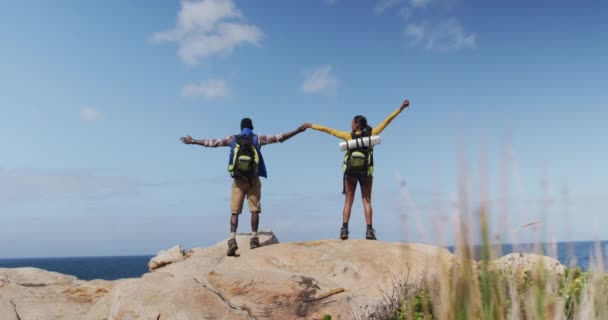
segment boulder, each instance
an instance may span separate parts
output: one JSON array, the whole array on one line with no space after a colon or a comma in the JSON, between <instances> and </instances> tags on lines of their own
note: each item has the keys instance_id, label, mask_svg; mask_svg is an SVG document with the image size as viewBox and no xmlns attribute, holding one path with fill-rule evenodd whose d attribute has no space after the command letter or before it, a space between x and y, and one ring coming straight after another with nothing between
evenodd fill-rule
<instances>
[{"instance_id":1,"label":"boulder","mask_svg":"<svg viewBox=\"0 0 608 320\"><path fill-rule=\"evenodd\" d=\"M34 268L24 267L26 268L18 268L12 269L0 268L0 279L3 279L2 282L9 282L25 287L43 287L53 285L68 285L77 279L76 277Z\"/></svg>"},{"instance_id":2,"label":"boulder","mask_svg":"<svg viewBox=\"0 0 608 320\"><path fill-rule=\"evenodd\" d=\"M154 257L149 261L148 266L150 271L152 271L173 263L183 261L185 256L185 252L182 246L177 245L167 250L162 250Z\"/></svg>"},{"instance_id":3,"label":"boulder","mask_svg":"<svg viewBox=\"0 0 608 320\"><path fill-rule=\"evenodd\" d=\"M6 299L2 299L0 296L0 311L1 319L6 320L18 320L20 319L15 309L15 306L10 300Z\"/></svg>"},{"instance_id":4,"label":"boulder","mask_svg":"<svg viewBox=\"0 0 608 320\"><path fill-rule=\"evenodd\" d=\"M503 271L510 270L520 270L526 272L535 271L539 264L548 272L562 277L565 271L565 267L557 259L550 257L537 254L512 253L491 261L491 265Z\"/></svg>"},{"instance_id":5,"label":"boulder","mask_svg":"<svg viewBox=\"0 0 608 320\"><path fill-rule=\"evenodd\" d=\"M211 247L191 250L184 261L173 263L144 276L140 279L130 280L114 287L112 291L92 307L86 319L120 318L129 315L136 319L204 319L208 318L227 319L314 319L330 313L334 319L351 319L354 315L363 313L366 307L383 299L383 295L393 289L395 281L417 281L421 277L439 272L441 268L452 263L453 255L446 249L428 245L359 240L324 240L267 245L250 251L248 237L238 238L240 257L227 257L225 240Z\"/></svg>"},{"instance_id":6,"label":"boulder","mask_svg":"<svg viewBox=\"0 0 608 320\"><path fill-rule=\"evenodd\" d=\"M205 248L195 248L185 253L182 247L176 246L160 253L149 262L151 271L136 279L82 281L74 277L32 268L0 269L0 313L2 320L75 319L95 320L104 319L110 320L145 319L157 320L210 319L319 319L329 313L333 319L352 319L368 313L368 307L381 303L397 284L418 283L421 279L435 275L454 266L459 261L447 249L430 245L361 240L325 240L285 243L279 243L273 232L260 232L259 237L263 246L252 251L249 247L250 234L238 234L237 239L239 248L237 257L226 257L227 239ZM512 254L490 262L493 266L507 270L518 267L531 271L540 261L547 270L562 275L564 268L557 260L543 256Z\"/></svg>"},{"instance_id":7,"label":"boulder","mask_svg":"<svg viewBox=\"0 0 608 320\"><path fill-rule=\"evenodd\" d=\"M35 268L0 269L0 278L3 284L0 288L0 319L37 320L55 319L59 320L70 319L81 319L88 308L111 290L114 283L102 280L82 281L74 277Z\"/></svg>"},{"instance_id":8,"label":"boulder","mask_svg":"<svg viewBox=\"0 0 608 320\"><path fill-rule=\"evenodd\" d=\"M227 243L228 239L225 239L211 246L202 248L193 248L186 253L186 257L200 256L213 257L224 257L227 251ZM237 234L236 239L239 248L237 251L237 255L251 250L250 247L249 242L252 236L252 233L240 233L242 234ZM258 238L262 247L263 247L279 243L279 241L275 234L271 231L260 231L258 234Z\"/></svg>"}]
</instances>

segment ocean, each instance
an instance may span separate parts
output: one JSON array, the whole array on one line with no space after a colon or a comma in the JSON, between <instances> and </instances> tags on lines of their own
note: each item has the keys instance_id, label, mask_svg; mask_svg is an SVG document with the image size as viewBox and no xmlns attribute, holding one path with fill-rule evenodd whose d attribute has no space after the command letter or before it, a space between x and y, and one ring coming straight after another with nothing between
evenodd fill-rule
<instances>
[{"instance_id":1,"label":"ocean","mask_svg":"<svg viewBox=\"0 0 608 320\"><path fill-rule=\"evenodd\" d=\"M96 257L49 258L0 259L0 268L33 267L75 276L80 279L87 280L99 279L110 280L125 278L135 278L139 277L148 271L147 263L153 256L143 255L138 256ZM585 271L589 269L591 254L594 250L596 242L585 242L557 243L557 258L564 265L569 266L572 256L576 257L576 264ZM535 252L534 245L520 245L517 252ZM503 254L511 253L514 249L512 245L503 245L502 250ZM600 242L602 252L605 253L608 246L608 241ZM449 248L452 252L455 248ZM547 250L546 255L551 251ZM571 251L573 255L569 254Z\"/></svg>"},{"instance_id":2,"label":"ocean","mask_svg":"<svg viewBox=\"0 0 608 320\"><path fill-rule=\"evenodd\" d=\"M597 242L591 241L581 241L577 242L561 242L556 244L555 248L549 244L544 244L542 247L542 254L549 256L555 256L561 263L567 267L570 267L572 263L584 270L587 271L592 263L592 256L595 256L596 246L599 245L600 251L603 255L603 263L605 270L607 270L608 264L605 258L607 253L608 245L608 241L601 241ZM513 252L530 253L537 253L537 246L534 244L520 244L516 246L510 244L507 244L500 246L493 251L497 253L499 247L502 253L501 256L503 256ZM479 246L476 250L475 258L479 259L480 253ZM448 247L450 251L454 252L454 247Z\"/></svg>"},{"instance_id":3,"label":"ocean","mask_svg":"<svg viewBox=\"0 0 608 320\"><path fill-rule=\"evenodd\" d=\"M32 258L10 259L0 259L0 268L33 267L75 276L80 279L85 280L101 279L108 280L114 280L124 278L138 278L148 271L148 263L152 256L116 256L114 257L77 257L55 258Z\"/></svg>"}]
</instances>

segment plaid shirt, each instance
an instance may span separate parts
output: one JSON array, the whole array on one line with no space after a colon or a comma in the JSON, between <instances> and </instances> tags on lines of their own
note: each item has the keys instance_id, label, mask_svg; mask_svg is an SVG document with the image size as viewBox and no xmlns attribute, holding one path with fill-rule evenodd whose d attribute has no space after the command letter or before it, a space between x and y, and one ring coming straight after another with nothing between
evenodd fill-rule
<instances>
[{"instance_id":1,"label":"plaid shirt","mask_svg":"<svg viewBox=\"0 0 608 320\"><path fill-rule=\"evenodd\" d=\"M230 136L222 139L196 139L196 143L206 147L214 147L227 146L231 146L232 142L233 142L234 136ZM285 133L283 133L276 135L258 135L258 142L260 146L274 143L279 142L283 142Z\"/></svg>"}]
</instances>

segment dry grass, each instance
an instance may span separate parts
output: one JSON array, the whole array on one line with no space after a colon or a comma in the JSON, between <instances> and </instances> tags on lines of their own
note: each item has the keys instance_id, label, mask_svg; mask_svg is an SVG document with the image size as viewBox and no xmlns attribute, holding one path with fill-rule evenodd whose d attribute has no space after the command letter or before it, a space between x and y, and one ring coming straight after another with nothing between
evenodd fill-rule
<instances>
[{"instance_id":1,"label":"dry grass","mask_svg":"<svg viewBox=\"0 0 608 320\"><path fill-rule=\"evenodd\" d=\"M385 294L382 302L368 308L366 313L357 318L362 319L385 320L425 319L452 319L456 320L475 319L509 320L574 319L608 319L608 278L600 267L586 273L577 268L566 268L564 273L560 275L543 265L543 261L539 260L531 270L515 267L504 269L495 267L487 260L475 261L471 259L472 255L458 254L459 262L441 274L430 276L424 275L414 280L408 276L395 282L393 289ZM472 252L470 247L460 249ZM490 250L490 246L484 246L483 250Z\"/></svg>"},{"instance_id":2,"label":"dry grass","mask_svg":"<svg viewBox=\"0 0 608 320\"><path fill-rule=\"evenodd\" d=\"M460 159L459 193L453 216L458 219L448 224L455 229L455 253L457 262L439 274L417 279L406 278L396 281L393 289L378 305L369 307L367 313L358 318L363 319L419 320L434 319L461 320L469 319L500 320L542 320L546 319L571 320L608 319L608 278L603 269L603 255L597 242L589 272L583 272L573 264L560 275L540 259L528 269L519 268L515 264L506 268L498 268L490 262L503 255L501 239L509 239L517 253L517 229L511 226L509 207L505 202L498 201L497 215L493 216L489 205L487 160L483 153L480 157L479 189L481 193L473 205L468 169L462 152ZM429 241L423 237L430 234L443 236L445 227L437 217L448 216L439 205L435 206L435 211L430 214L433 220L432 233L425 230L414 202L408 191L404 182L400 181L405 205L401 217L405 217L417 227L418 241ZM517 196L521 196L521 182L511 146L507 144L504 150L500 187L501 199L508 199L512 179L520 187ZM544 173L541 183L543 198L541 208L541 225L548 225L549 202L547 175ZM545 253L542 243L545 230L537 228L536 253L555 256L556 248ZM478 261L474 260L474 234L481 242ZM567 187L562 189L564 212L567 220ZM499 221L499 229L491 236L490 221ZM577 261L571 250L569 261ZM445 239L429 239L441 243L445 243ZM520 213L526 210L522 202L519 209ZM527 226L536 227L539 223L535 221Z\"/></svg>"}]
</instances>

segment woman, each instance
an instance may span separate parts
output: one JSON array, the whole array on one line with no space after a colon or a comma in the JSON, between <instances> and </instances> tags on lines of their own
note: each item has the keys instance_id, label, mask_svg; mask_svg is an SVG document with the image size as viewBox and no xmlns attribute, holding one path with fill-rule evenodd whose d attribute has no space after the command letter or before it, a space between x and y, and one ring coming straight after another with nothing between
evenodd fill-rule
<instances>
[{"instance_id":1,"label":"woman","mask_svg":"<svg viewBox=\"0 0 608 320\"><path fill-rule=\"evenodd\" d=\"M371 198L373 178L373 148L371 146L351 149L346 152L344 164L343 192L345 195L345 201L343 211L343 224L340 233L340 239L344 240L348 239L348 225L355 193L358 181L361 187L362 198L367 226L366 239L371 240L376 240L375 231L372 226L372 213ZM377 127L372 129L367 123L367 119L364 116L358 115L353 118L351 126L353 132L340 131L316 124L311 124L307 123L302 126L305 128L310 128L327 133L344 140L374 135L379 135L385 128L401 111L409 106L409 101L405 100L399 108L390 115L381 123Z\"/></svg>"}]
</instances>

